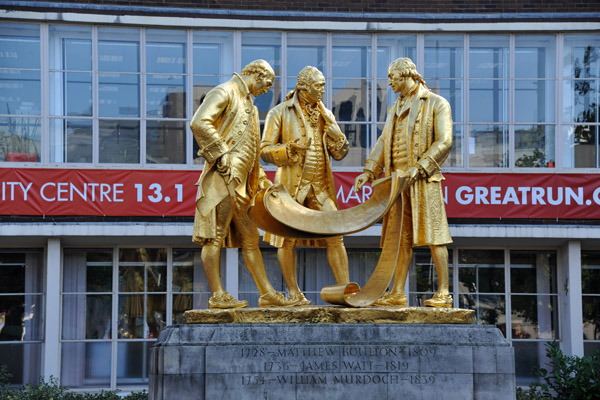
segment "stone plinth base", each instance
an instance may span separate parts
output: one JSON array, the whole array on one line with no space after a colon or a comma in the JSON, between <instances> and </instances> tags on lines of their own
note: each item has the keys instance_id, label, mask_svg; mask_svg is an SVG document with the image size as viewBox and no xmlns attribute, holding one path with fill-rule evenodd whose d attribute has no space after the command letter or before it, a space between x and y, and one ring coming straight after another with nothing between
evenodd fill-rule
<instances>
[{"instance_id":1,"label":"stone plinth base","mask_svg":"<svg viewBox=\"0 0 600 400\"><path fill-rule=\"evenodd\" d=\"M333 400L370 399L515 399L514 353L512 348L496 327L471 325L391 324L252 324L192 324L168 327L162 332L158 341L151 351L150 400L217 399L296 399L300 400L323 399Z\"/></svg>"}]
</instances>

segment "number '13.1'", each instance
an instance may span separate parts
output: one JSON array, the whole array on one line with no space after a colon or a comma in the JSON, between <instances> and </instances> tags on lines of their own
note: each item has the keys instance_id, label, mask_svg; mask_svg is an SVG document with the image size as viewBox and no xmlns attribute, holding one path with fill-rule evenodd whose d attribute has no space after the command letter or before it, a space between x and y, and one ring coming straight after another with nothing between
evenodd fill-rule
<instances>
[{"instance_id":1,"label":"number '13.1'","mask_svg":"<svg viewBox=\"0 0 600 400\"><path fill-rule=\"evenodd\" d=\"M150 202L157 203L164 199L163 198L162 187L159 183L151 183L148 188L152 192L147 197ZM183 191L182 184L174 184L177 193L176 202L183 202ZM143 202L143 184L134 184L137 192L137 202ZM170 198L168 196L164 198L165 202L169 202Z\"/></svg>"}]
</instances>

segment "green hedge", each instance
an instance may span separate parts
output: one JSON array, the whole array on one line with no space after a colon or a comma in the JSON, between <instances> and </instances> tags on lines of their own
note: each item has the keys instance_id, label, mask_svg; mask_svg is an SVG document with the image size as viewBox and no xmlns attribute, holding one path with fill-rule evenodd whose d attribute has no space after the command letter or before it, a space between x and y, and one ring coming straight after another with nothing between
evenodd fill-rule
<instances>
[{"instance_id":1,"label":"green hedge","mask_svg":"<svg viewBox=\"0 0 600 400\"><path fill-rule=\"evenodd\" d=\"M532 383L528 390L517 388L517 400L559 399L564 400L587 400L600 399L600 351L590 356L585 357L571 356L566 356L560 349L557 342L549 342L547 346L546 354L549 359L550 370L536 366L535 373L540 378L540 382Z\"/></svg>"},{"instance_id":2,"label":"green hedge","mask_svg":"<svg viewBox=\"0 0 600 400\"><path fill-rule=\"evenodd\" d=\"M9 383L11 376L7 371L6 365L0 368L0 400L148 400L148 395L146 391L138 392L134 392L126 396L122 397L118 395L119 390L109 391L102 391L98 393L89 393L71 392L66 388L60 386L55 378L52 378L47 382L42 379L39 384L35 385L14 386Z\"/></svg>"}]
</instances>

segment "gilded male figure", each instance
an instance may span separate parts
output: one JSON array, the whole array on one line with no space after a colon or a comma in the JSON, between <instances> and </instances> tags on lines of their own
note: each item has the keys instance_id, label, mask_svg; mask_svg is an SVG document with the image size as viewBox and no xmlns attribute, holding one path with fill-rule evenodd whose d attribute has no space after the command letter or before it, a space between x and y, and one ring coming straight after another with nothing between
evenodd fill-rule
<instances>
[{"instance_id":1,"label":"gilded male figure","mask_svg":"<svg viewBox=\"0 0 600 400\"><path fill-rule=\"evenodd\" d=\"M348 152L349 144L336 122L332 113L326 109L321 101L324 92L325 80L322 73L315 67L307 66L299 73L296 88L289 93L285 101L271 110L266 117L261 148L261 156L264 161L278 166L275 178L275 184L282 184L293 198L299 203L311 209L326 211L334 211L338 209L330 160L331 155L336 160L342 159ZM278 248L278 260L292 300L298 301L297 305L306 305L310 304L298 286L296 271L295 245L327 247L327 258L337 284L349 283L348 260L342 237L338 236L322 240L297 240L265 234L265 239Z\"/></svg>"},{"instance_id":2,"label":"gilded male figure","mask_svg":"<svg viewBox=\"0 0 600 400\"><path fill-rule=\"evenodd\" d=\"M431 92L409 58L400 58L391 63L388 70L389 84L396 93L401 93L393 106L389 108L383 133L375 145L365 165L363 173L356 178L354 190L360 190L367 181L371 182L384 171L388 175L393 171L404 171L409 175L408 187L396 201L384 220L382 236L388 234L387 227L401 223L401 244L392 289L374 304L385 306L403 306L407 304L404 288L414 246L429 245L437 272L439 287L434 296L424 302L426 306L449 307L453 304L448 288L448 253L446 245L452 242L448 226L442 194L441 182L444 178L439 168L450 153L452 142L452 123L450 106L444 98Z\"/></svg>"},{"instance_id":3,"label":"gilded male figure","mask_svg":"<svg viewBox=\"0 0 600 400\"><path fill-rule=\"evenodd\" d=\"M220 247L241 247L245 265L251 273L260 292L259 307L294 305L294 303L275 291L268 280L259 248L259 232L247 216L246 212L254 193L271 185L260 164L258 155L260 138L258 112L251 97L266 93L274 82L274 72L265 60L255 60L243 68L241 76L235 73L232 79L210 90L192 119L191 128L200 149L198 154L206 159L203 171L198 182L198 191L194 224L193 241L203 246L201 256L205 272L212 294L209 302L210 308L229 308L246 307L248 303L234 298L223 289L219 271Z\"/></svg>"}]
</instances>

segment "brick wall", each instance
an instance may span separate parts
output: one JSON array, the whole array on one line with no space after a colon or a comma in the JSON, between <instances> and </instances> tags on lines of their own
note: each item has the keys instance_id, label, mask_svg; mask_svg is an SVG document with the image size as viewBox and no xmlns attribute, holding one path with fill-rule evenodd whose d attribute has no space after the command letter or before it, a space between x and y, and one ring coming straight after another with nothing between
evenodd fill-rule
<instances>
[{"instance_id":1,"label":"brick wall","mask_svg":"<svg viewBox=\"0 0 600 400\"><path fill-rule=\"evenodd\" d=\"M263 10L282 11L344 13L380 13L375 19L380 20L394 20L385 14L396 13L436 14L443 13L469 14L530 13L600 13L600 0L594 0L430 0L321 0L161 0L98 0L91 2L80 0L61 0L61 3L70 3L74 6L82 6L86 4L116 6L140 7L139 6L155 8L158 15L161 8L165 7L197 10L199 16L204 9L223 9L265 11ZM14 9L45 10L38 4L51 2L37 1L38 6L25 5L21 6L14 6L0 5L4 9ZM153 10L147 12L120 10L119 14L154 14ZM114 14L114 10L95 10L94 12ZM70 12L91 12L83 8L77 10L69 9ZM319 16L305 16L301 19L319 19ZM367 20L372 18L360 16L357 18ZM52 11L62 11L53 7Z\"/></svg>"}]
</instances>

